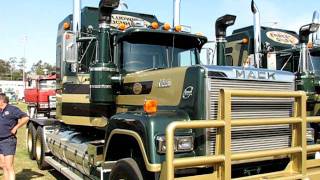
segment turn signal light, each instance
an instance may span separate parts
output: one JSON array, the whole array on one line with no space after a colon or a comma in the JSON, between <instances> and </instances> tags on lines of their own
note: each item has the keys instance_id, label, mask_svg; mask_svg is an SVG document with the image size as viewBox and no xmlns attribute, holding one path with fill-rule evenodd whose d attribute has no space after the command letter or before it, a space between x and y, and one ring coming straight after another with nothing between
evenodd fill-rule
<instances>
[{"instance_id":1,"label":"turn signal light","mask_svg":"<svg viewBox=\"0 0 320 180\"><path fill-rule=\"evenodd\" d=\"M66 21L63 25L64 30L69 30L70 28L70 24L67 22Z\"/></svg>"},{"instance_id":2,"label":"turn signal light","mask_svg":"<svg viewBox=\"0 0 320 180\"><path fill-rule=\"evenodd\" d=\"M159 28L159 24L156 22L152 22L151 27L153 29L158 29Z\"/></svg>"},{"instance_id":3,"label":"turn signal light","mask_svg":"<svg viewBox=\"0 0 320 180\"><path fill-rule=\"evenodd\" d=\"M248 38L243 38L242 40L242 44L248 44L249 41Z\"/></svg>"},{"instance_id":4,"label":"turn signal light","mask_svg":"<svg viewBox=\"0 0 320 180\"><path fill-rule=\"evenodd\" d=\"M126 29L126 25L123 23L121 23L118 25L118 29L122 31Z\"/></svg>"},{"instance_id":5,"label":"turn signal light","mask_svg":"<svg viewBox=\"0 0 320 180\"><path fill-rule=\"evenodd\" d=\"M163 26L163 30L166 30L167 31L171 29L171 25L169 23L165 23Z\"/></svg>"},{"instance_id":6,"label":"turn signal light","mask_svg":"<svg viewBox=\"0 0 320 180\"><path fill-rule=\"evenodd\" d=\"M181 32L182 30L182 26L178 25L173 29L177 32Z\"/></svg>"},{"instance_id":7,"label":"turn signal light","mask_svg":"<svg viewBox=\"0 0 320 180\"><path fill-rule=\"evenodd\" d=\"M149 114L156 113L157 111L158 102L155 100L146 100L144 104L144 111Z\"/></svg>"}]
</instances>

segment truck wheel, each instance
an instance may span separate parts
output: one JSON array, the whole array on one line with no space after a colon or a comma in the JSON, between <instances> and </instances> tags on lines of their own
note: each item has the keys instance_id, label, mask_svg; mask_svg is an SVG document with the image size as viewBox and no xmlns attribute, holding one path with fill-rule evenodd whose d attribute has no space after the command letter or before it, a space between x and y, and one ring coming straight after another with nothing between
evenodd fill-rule
<instances>
[{"instance_id":1,"label":"truck wheel","mask_svg":"<svg viewBox=\"0 0 320 180\"><path fill-rule=\"evenodd\" d=\"M40 125L37 130L35 147L36 155L36 162L37 160L38 167L40 170L44 170L49 168L49 164L45 161L45 140L43 134L43 129Z\"/></svg>"},{"instance_id":2,"label":"truck wheel","mask_svg":"<svg viewBox=\"0 0 320 180\"><path fill-rule=\"evenodd\" d=\"M125 158L116 162L116 163L112 169L109 177L110 179L111 180L117 180L121 179L126 180L143 180L143 177L141 172L136 161L131 158Z\"/></svg>"},{"instance_id":3,"label":"truck wheel","mask_svg":"<svg viewBox=\"0 0 320 180\"><path fill-rule=\"evenodd\" d=\"M27 135L26 139L27 149L29 157L31 160L35 160L36 155L35 154L35 150L36 134L36 129L32 123L29 123L27 130Z\"/></svg>"}]
</instances>

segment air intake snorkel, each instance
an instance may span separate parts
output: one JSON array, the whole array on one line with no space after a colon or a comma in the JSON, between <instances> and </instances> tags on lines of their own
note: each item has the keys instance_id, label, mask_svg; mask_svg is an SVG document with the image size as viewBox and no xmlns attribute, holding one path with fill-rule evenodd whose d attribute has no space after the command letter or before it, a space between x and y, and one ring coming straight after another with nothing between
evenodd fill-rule
<instances>
[{"instance_id":1,"label":"air intake snorkel","mask_svg":"<svg viewBox=\"0 0 320 180\"><path fill-rule=\"evenodd\" d=\"M236 16L227 14L217 19L215 25L216 36L217 48L217 65L223 66L227 65L226 61L225 52L226 34L226 31L228 27L233 25L235 23L236 17Z\"/></svg>"},{"instance_id":2,"label":"air intake snorkel","mask_svg":"<svg viewBox=\"0 0 320 180\"><path fill-rule=\"evenodd\" d=\"M315 82L314 80L315 78L312 64L310 64L311 61L309 51L307 45L307 44L309 40L309 35L317 31L319 27L319 24L316 24L313 23L302 26L299 31L300 51L300 55L298 72L296 74L296 80L297 90L302 90L307 92L307 94L314 93L315 91L315 86L313 85Z\"/></svg>"},{"instance_id":3,"label":"air intake snorkel","mask_svg":"<svg viewBox=\"0 0 320 180\"><path fill-rule=\"evenodd\" d=\"M99 4L99 25L98 42L98 46L97 59L95 64L90 67L90 98L91 102L95 103L104 104L110 104L114 103L115 97L113 93L112 84L112 78L116 73L116 67L112 60L110 37L110 27L112 15L112 11L119 6L120 0L101 0Z\"/></svg>"},{"instance_id":4,"label":"air intake snorkel","mask_svg":"<svg viewBox=\"0 0 320 180\"><path fill-rule=\"evenodd\" d=\"M309 35L318 31L319 27L319 24L311 23L312 24L308 24L301 27L299 31L299 41L301 45L301 49L299 67L299 73L306 73L309 69L309 64L308 51L307 44L309 40Z\"/></svg>"}]
</instances>

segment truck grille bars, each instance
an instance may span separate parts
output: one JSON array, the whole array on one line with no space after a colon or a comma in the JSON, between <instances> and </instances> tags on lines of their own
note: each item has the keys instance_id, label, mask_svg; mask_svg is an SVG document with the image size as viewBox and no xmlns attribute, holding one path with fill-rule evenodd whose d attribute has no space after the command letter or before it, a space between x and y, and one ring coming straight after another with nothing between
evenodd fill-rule
<instances>
[{"instance_id":1,"label":"truck grille bars","mask_svg":"<svg viewBox=\"0 0 320 180\"><path fill-rule=\"evenodd\" d=\"M304 92L284 91L254 91L236 90L222 89L220 95L218 119L214 120L193 121L185 122L174 122L169 125L166 130L167 149L166 150L166 160L162 165L162 169L160 177L161 180L186 179L191 179L185 177L179 178L175 178L175 169L182 168L187 168L206 165L216 167L214 172L207 174L192 176L192 179L212 179L213 180L222 179L231 180L231 165L233 161L246 160L273 156L290 155L290 164L285 170L253 176L250 176L244 179L269 179L273 178L296 179L303 179L309 176L314 176L316 175L306 171L313 166L319 167L319 163L317 163L312 160L307 160L307 151L310 152L320 149L320 145L306 145L306 125L307 119L306 114L306 96ZM280 149L264 150L249 152L239 152L235 153L230 149L232 140L231 133L231 129L234 127L259 126L272 125L280 125L283 124L290 124L292 127L292 142L290 147L285 147ZM231 104L232 97L257 97L280 98L294 98L294 111L292 117L282 118L261 118L252 120L244 119L233 120L231 115L232 113ZM218 128L217 141L217 150L214 155L192 157L178 158L174 156L174 134L177 129L200 129L203 128ZM315 122L320 120L319 118L316 118L307 120Z\"/></svg>"},{"instance_id":2,"label":"truck grille bars","mask_svg":"<svg viewBox=\"0 0 320 180\"><path fill-rule=\"evenodd\" d=\"M266 150L284 148L289 147L291 142L291 134L290 125L286 124L282 124L280 125L248 126L242 127L233 127L231 135L232 136L231 147L232 152L248 152L260 150ZM284 118L291 117L294 99L292 98L266 97L232 97L231 101L232 119L235 121L243 119L253 120L253 118L257 119L270 118ZM209 100L208 105L209 119L217 119L218 115L218 101L220 90L224 88L229 89L245 90L250 91L254 90L273 91L292 91L294 88L293 83L281 82L266 82L256 81L234 80L209 79L208 95ZM216 135L216 128L211 128L206 130L207 154L211 155L215 153Z\"/></svg>"}]
</instances>

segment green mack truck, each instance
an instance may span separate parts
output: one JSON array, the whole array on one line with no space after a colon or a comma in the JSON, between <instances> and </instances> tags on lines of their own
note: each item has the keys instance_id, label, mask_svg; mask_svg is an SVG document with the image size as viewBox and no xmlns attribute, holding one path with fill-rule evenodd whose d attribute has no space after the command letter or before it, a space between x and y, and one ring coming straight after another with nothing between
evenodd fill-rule
<instances>
[{"instance_id":1,"label":"green mack truck","mask_svg":"<svg viewBox=\"0 0 320 180\"><path fill-rule=\"evenodd\" d=\"M57 100L56 117L52 119L43 118L31 119L28 125L27 138L28 152L31 158L36 160L40 169L54 168L70 179L150 180L155 179L167 180L180 179L229 179L233 178L254 179L285 177L289 179L317 178L320 171L316 160L307 160L307 153L314 152L320 149L317 145L307 146L306 141L306 121L320 121L318 118L307 119L305 111L306 96L304 92L294 92L294 75L288 72L263 69L225 66L206 66L200 64L199 53L202 47L207 41L206 37L185 32L180 25L180 0L175 0L175 15L173 28L167 23L162 23L153 15L115 10L119 5L119 0L101 0L98 8L84 7L81 12L80 0L74 0L74 14L68 16L59 24L57 40ZM234 23L235 16L227 15L217 19L217 38L221 50L225 45L225 29ZM225 57L224 51L220 51L219 57Z\"/></svg>"},{"instance_id":2,"label":"green mack truck","mask_svg":"<svg viewBox=\"0 0 320 180\"><path fill-rule=\"evenodd\" d=\"M225 50L226 54L226 65L241 66L251 66L274 70L282 70L295 73L296 79L296 90L302 90L306 92L308 96L307 109L308 115L313 116L319 115L319 92L319 83L320 61L319 41L316 37L319 20L317 20L319 16L317 12L314 13L313 23L300 27L299 36L296 32L287 30L260 26L260 14L253 0L252 2L252 11L254 14L254 26L251 26L239 29L233 31L232 35L228 36ZM310 125L314 128L314 141L317 142L320 130L317 124ZM309 37L311 33L314 33L313 37L312 48L308 47Z\"/></svg>"}]
</instances>

